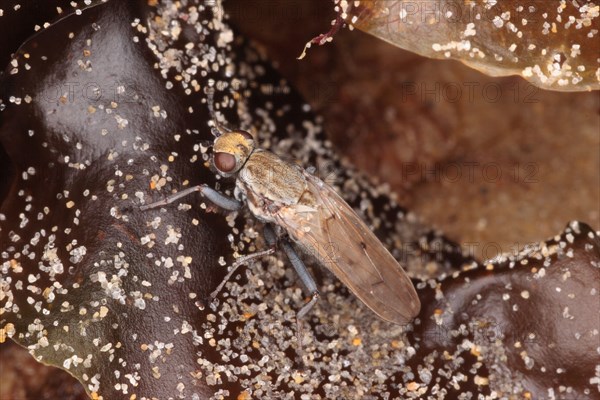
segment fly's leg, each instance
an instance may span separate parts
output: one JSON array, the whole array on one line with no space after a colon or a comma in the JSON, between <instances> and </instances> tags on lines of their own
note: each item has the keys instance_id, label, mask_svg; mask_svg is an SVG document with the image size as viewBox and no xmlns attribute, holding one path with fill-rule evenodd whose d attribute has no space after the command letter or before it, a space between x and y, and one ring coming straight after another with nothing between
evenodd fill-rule
<instances>
[{"instance_id":1,"label":"fly's leg","mask_svg":"<svg viewBox=\"0 0 600 400\"><path fill-rule=\"evenodd\" d=\"M222 289L223 287L235 272L238 267L250 261L255 258L258 258L265 255L269 255L274 253L276 248L277 236L273 228L269 225L265 225L264 232L264 236L268 246L268 249L238 258L232 265L229 271L223 280L216 289L212 292L210 296L214 299Z\"/></svg>"},{"instance_id":2,"label":"fly's leg","mask_svg":"<svg viewBox=\"0 0 600 400\"><path fill-rule=\"evenodd\" d=\"M310 310L319 299L319 294L316 283L297 253L288 240L283 239L281 242L281 246L307 290L310 294L311 298L300 310L297 314L297 328L298 342L301 349L302 347L302 329L301 320ZM271 227L265 227L265 238L268 244L270 239L276 237Z\"/></svg>"},{"instance_id":3,"label":"fly's leg","mask_svg":"<svg viewBox=\"0 0 600 400\"><path fill-rule=\"evenodd\" d=\"M297 337L300 348L302 347L302 331L301 320L315 304L320 296L315 282L303 262L300 258L297 253L287 239L280 239L281 246L306 288L311 294L311 298L309 302L304 305L297 314ZM266 224L264 230L264 234L265 240L270 247L274 248L278 240L278 238L273 228L270 224Z\"/></svg>"},{"instance_id":4,"label":"fly's leg","mask_svg":"<svg viewBox=\"0 0 600 400\"><path fill-rule=\"evenodd\" d=\"M243 204L239 201L224 195L206 185L198 185L181 191L156 202L139 207L143 211L172 203L177 200L195 192L199 192L214 204L223 209L230 211L235 211L240 209ZM241 257L235 262L231 266L230 270L224 279L215 290L211 293L210 297L215 298L224 285L235 272L239 266L244 264L251 260L274 252L274 248Z\"/></svg>"},{"instance_id":5,"label":"fly's leg","mask_svg":"<svg viewBox=\"0 0 600 400\"><path fill-rule=\"evenodd\" d=\"M278 237L275 231L275 230L271 224L265 224L263 231L264 238L266 242L269 247L274 248L276 247L278 241Z\"/></svg>"},{"instance_id":6,"label":"fly's leg","mask_svg":"<svg viewBox=\"0 0 600 400\"><path fill-rule=\"evenodd\" d=\"M267 255L273 254L276 248L272 247L271 248L261 251L244 256L237 259L231 266L229 271L222 281L214 291L209 296L214 299L222 289L223 287L235 272L239 266L245 264L254 259Z\"/></svg>"},{"instance_id":7,"label":"fly's leg","mask_svg":"<svg viewBox=\"0 0 600 400\"><path fill-rule=\"evenodd\" d=\"M181 198L193 193L198 192L220 208L230 211L238 211L242 206L242 202L224 195L206 185L198 185L181 191L165 198L162 200L149 204L141 206L140 210L144 211L150 209L169 204Z\"/></svg>"}]
</instances>

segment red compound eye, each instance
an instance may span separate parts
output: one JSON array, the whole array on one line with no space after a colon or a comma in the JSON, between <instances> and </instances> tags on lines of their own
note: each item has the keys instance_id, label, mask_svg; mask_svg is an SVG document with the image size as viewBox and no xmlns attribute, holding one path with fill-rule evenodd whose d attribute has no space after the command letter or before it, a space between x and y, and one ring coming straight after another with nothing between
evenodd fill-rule
<instances>
[{"instance_id":1,"label":"red compound eye","mask_svg":"<svg viewBox=\"0 0 600 400\"><path fill-rule=\"evenodd\" d=\"M222 172L228 173L234 170L236 166L236 160L233 155L228 153L219 152L214 154L214 164L217 169Z\"/></svg>"}]
</instances>

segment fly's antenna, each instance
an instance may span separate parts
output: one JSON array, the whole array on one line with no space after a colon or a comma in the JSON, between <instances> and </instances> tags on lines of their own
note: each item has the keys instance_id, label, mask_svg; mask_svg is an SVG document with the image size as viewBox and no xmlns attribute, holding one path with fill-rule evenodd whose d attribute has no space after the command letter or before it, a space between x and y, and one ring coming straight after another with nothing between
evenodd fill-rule
<instances>
[{"instance_id":1,"label":"fly's antenna","mask_svg":"<svg viewBox=\"0 0 600 400\"><path fill-rule=\"evenodd\" d=\"M212 121L211 132L215 137L219 137L224 133L231 132L231 130L222 124L218 121L214 107L214 97L215 91L214 87L209 87L204 90L207 96L207 102L208 108L210 115Z\"/></svg>"}]
</instances>

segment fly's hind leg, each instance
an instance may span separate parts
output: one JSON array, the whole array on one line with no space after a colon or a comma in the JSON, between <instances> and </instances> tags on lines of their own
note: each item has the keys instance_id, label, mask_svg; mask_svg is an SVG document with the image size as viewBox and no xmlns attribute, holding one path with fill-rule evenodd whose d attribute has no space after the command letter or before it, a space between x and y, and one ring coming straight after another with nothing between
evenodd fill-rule
<instances>
[{"instance_id":1,"label":"fly's hind leg","mask_svg":"<svg viewBox=\"0 0 600 400\"><path fill-rule=\"evenodd\" d=\"M230 211L238 211L242 206L242 202L224 195L204 184L191 187L169 196L159 201L139 207L142 211L166 205L195 192L200 192L202 196L206 198L220 208Z\"/></svg>"},{"instance_id":2,"label":"fly's hind leg","mask_svg":"<svg viewBox=\"0 0 600 400\"><path fill-rule=\"evenodd\" d=\"M303 262L300 258L295 250L287 239L279 239L280 244L294 268L307 290L310 294L311 298L300 310L297 314L297 328L298 342L301 349L302 346L302 329L301 320L310 310L319 299L319 294L316 283ZM265 238L269 246L274 246L277 241L277 236L274 231L272 226L266 224L264 232Z\"/></svg>"},{"instance_id":3,"label":"fly's hind leg","mask_svg":"<svg viewBox=\"0 0 600 400\"><path fill-rule=\"evenodd\" d=\"M310 294L311 298L298 312L296 316L297 322L297 336L299 347L302 350L302 320L304 317L312 308L319 299L319 292L313 277L310 274L305 265L289 242L284 240L281 245L287 256L307 290Z\"/></svg>"}]
</instances>

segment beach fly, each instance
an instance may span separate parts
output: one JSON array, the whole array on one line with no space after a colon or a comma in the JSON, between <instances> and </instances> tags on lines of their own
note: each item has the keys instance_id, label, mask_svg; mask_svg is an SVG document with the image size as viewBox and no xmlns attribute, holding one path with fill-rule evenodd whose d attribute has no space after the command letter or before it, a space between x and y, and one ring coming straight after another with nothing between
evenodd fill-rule
<instances>
[{"instance_id":1,"label":"beach fly","mask_svg":"<svg viewBox=\"0 0 600 400\"><path fill-rule=\"evenodd\" d=\"M214 204L226 210L240 210L245 204L254 216L265 224L265 240L271 249L260 254L270 254L277 243L286 254L312 297L297 314L298 321L307 313L320 296L316 284L293 246L314 257L318 263L328 269L366 305L382 319L397 324L406 325L420 312L420 301L411 281L400 265L353 209L342 198L334 188L298 165L285 161L274 153L258 147L256 140L250 133L242 130L225 130L221 127L212 129L215 136L213 145L212 164L219 175L225 178L235 178L234 198L227 196L203 184L183 190L158 202L140 207L144 210L167 204L195 192L199 192ZM217 293L239 264L233 266L225 279L213 294Z\"/></svg>"}]
</instances>

